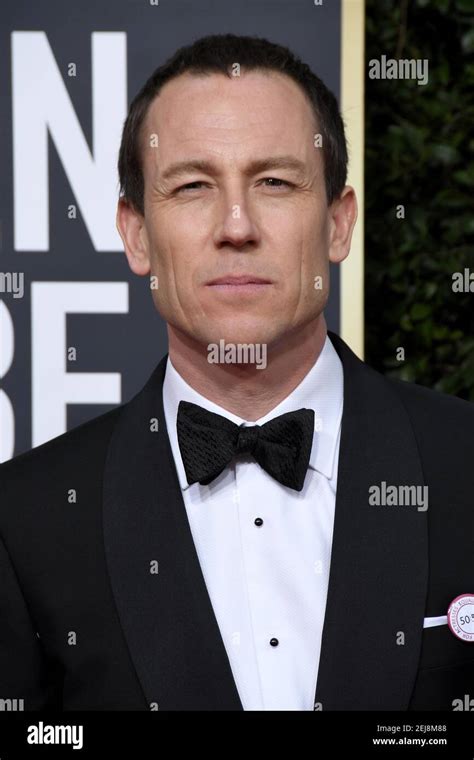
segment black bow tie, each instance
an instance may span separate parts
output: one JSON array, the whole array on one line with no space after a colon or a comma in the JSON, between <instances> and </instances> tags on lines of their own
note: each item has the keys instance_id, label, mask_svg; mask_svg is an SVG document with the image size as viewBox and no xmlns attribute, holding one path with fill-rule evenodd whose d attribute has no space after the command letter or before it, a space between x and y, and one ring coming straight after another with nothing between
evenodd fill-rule
<instances>
[{"instance_id":1,"label":"black bow tie","mask_svg":"<svg viewBox=\"0 0 474 760\"><path fill-rule=\"evenodd\" d=\"M211 412L193 403L180 401L178 409L177 422L178 441L187 478L190 485L196 482L207 485L223 471L236 454L251 453L261 467L281 483L297 491L302 490L312 448L314 425L314 410L302 409L281 415L262 425L240 426L220 415Z\"/></svg>"}]
</instances>

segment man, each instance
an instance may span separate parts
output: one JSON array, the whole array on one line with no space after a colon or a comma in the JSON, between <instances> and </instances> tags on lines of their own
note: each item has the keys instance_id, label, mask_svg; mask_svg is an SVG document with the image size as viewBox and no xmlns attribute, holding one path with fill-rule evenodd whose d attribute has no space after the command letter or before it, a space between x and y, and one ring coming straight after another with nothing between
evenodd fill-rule
<instances>
[{"instance_id":1,"label":"man","mask_svg":"<svg viewBox=\"0 0 474 760\"><path fill-rule=\"evenodd\" d=\"M227 35L202 39L182 50L153 74L131 105L124 129L119 160L121 188L117 223L132 272L149 278L155 305L168 325L169 349L142 390L131 401L1 466L0 698L24 700L25 709L200 710L450 710L474 690L473 470L468 464L474 412L469 403L413 385L386 379L360 361L338 336L327 332L324 315L329 285L329 262L340 263L348 254L357 211L354 189L346 185L347 156L343 125L334 96L310 70L285 49L262 40ZM144 351L154 351L153 335L140 335Z\"/></svg>"}]
</instances>

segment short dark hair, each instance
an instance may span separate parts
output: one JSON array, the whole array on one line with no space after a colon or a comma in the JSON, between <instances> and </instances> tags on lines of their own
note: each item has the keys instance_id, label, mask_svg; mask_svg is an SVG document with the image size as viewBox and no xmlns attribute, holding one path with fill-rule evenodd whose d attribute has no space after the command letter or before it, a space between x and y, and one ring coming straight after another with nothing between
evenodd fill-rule
<instances>
[{"instance_id":1,"label":"short dark hair","mask_svg":"<svg viewBox=\"0 0 474 760\"><path fill-rule=\"evenodd\" d=\"M166 82L186 72L202 75L221 73L232 76L231 68L237 62L243 70L265 69L285 74L299 84L311 103L322 140L326 192L328 204L339 197L346 183L348 155L343 121L334 95L311 69L287 48L262 38L225 34L207 36L199 39L192 44L181 48L161 66L155 70L132 101L124 124L118 160L120 195L140 213L144 215L144 182L142 164L141 131L150 105Z\"/></svg>"}]
</instances>

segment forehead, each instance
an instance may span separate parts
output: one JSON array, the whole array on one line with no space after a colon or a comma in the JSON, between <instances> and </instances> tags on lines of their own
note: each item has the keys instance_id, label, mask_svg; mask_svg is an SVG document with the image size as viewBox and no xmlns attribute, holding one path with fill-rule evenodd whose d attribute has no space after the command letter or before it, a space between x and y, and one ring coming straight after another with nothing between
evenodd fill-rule
<instances>
[{"instance_id":1,"label":"forehead","mask_svg":"<svg viewBox=\"0 0 474 760\"><path fill-rule=\"evenodd\" d=\"M290 151L303 158L312 147L317 126L312 106L301 87L289 77L273 71L256 70L246 72L242 70L239 77L229 77L221 73L201 75L187 73L167 82L150 106L143 127L143 137L145 144L149 135L159 134L159 154L162 160L172 153L174 159L195 150L242 154L264 146L267 152L275 150L281 153Z\"/></svg>"}]
</instances>

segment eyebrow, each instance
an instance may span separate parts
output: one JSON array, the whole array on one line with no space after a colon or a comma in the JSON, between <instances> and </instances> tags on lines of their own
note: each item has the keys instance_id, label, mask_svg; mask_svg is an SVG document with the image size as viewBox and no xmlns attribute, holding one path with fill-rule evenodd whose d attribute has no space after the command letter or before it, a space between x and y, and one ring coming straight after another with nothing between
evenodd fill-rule
<instances>
[{"instance_id":1,"label":"eyebrow","mask_svg":"<svg viewBox=\"0 0 474 760\"><path fill-rule=\"evenodd\" d=\"M306 167L305 163L290 155L279 156L256 159L250 162L244 170L244 174L248 176L268 170L279 169L287 169L292 171L301 175L305 173ZM196 159L192 159L184 161L178 162L172 164L163 171L162 176L163 180L174 178L188 174L194 171L209 174L219 174L219 170L211 161Z\"/></svg>"}]
</instances>

